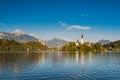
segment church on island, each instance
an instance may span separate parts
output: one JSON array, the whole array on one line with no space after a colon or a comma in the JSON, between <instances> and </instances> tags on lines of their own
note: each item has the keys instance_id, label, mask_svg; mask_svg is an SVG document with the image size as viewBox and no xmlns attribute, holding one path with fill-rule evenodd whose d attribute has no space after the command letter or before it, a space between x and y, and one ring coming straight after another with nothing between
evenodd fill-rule
<instances>
[{"instance_id":1,"label":"church on island","mask_svg":"<svg viewBox=\"0 0 120 80\"><path fill-rule=\"evenodd\" d=\"M83 35L82 33L80 40L75 41L67 43L67 44L62 47L63 52L64 50L67 51L104 51L105 50L100 43L96 43L96 42L93 43L88 41L88 42L83 41L85 40L85 39Z\"/></svg>"},{"instance_id":2,"label":"church on island","mask_svg":"<svg viewBox=\"0 0 120 80\"><path fill-rule=\"evenodd\" d=\"M84 37L82 33L80 41L78 40L75 42L77 47L79 45L81 44L82 46L84 43Z\"/></svg>"},{"instance_id":3,"label":"church on island","mask_svg":"<svg viewBox=\"0 0 120 80\"><path fill-rule=\"evenodd\" d=\"M76 45L77 46L85 44L89 46L91 46L91 45L96 43L84 42L84 37L82 33L81 38L81 39L76 41L75 43Z\"/></svg>"}]
</instances>

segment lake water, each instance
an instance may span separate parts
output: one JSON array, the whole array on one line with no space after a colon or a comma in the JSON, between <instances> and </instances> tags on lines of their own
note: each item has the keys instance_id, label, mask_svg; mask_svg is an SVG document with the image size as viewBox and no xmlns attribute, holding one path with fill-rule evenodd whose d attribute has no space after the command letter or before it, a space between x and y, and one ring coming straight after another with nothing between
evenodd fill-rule
<instances>
[{"instance_id":1,"label":"lake water","mask_svg":"<svg viewBox=\"0 0 120 80\"><path fill-rule=\"evenodd\" d=\"M116 51L110 52L86 52L88 53L82 52L74 52L50 51L42 51L40 52L1 52L0 55L0 80L120 80L120 52Z\"/></svg>"}]
</instances>

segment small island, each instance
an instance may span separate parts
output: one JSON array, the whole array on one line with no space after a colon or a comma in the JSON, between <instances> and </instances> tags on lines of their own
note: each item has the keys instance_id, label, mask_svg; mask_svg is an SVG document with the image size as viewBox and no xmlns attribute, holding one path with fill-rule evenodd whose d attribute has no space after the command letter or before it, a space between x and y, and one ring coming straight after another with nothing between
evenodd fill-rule
<instances>
[{"instance_id":1,"label":"small island","mask_svg":"<svg viewBox=\"0 0 120 80\"><path fill-rule=\"evenodd\" d=\"M111 42L112 43L102 45L102 44L97 42L96 44L96 42L92 43L88 42L84 42L84 38L82 33L81 37L81 41L77 40L76 42L70 42L64 45L61 50L64 51L102 51L115 50L120 50L120 39L119 41Z\"/></svg>"}]
</instances>

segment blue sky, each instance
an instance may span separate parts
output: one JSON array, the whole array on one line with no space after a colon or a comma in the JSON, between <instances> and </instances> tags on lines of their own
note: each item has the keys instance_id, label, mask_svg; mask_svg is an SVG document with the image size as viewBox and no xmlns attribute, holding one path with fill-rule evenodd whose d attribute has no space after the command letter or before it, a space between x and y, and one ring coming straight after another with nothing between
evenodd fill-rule
<instances>
[{"instance_id":1,"label":"blue sky","mask_svg":"<svg viewBox=\"0 0 120 80\"><path fill-rule=\"evenodd\" d=\"M92 42L97 41L101 39L107 39L112 41L119 40L120 40L120 0L0 0L0 31L4 31L11 32L17 29L19 29L29 34L34 34L40 38L46 40L52 39L53 37L57 37L69 40L75 40L80 39L81 34L83 33L85 38L85 41L90 41Z\"/></svg>"}]
</instances>

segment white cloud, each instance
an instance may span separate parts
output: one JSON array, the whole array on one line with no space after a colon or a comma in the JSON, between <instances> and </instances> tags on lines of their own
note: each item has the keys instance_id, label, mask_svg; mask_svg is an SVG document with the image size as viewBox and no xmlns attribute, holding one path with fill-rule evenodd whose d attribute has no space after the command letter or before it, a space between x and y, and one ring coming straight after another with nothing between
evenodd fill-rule
<instances>
[{"instance_id":1,"label":"white cloud","mask_svg":"<svg viewBox=\"0 0 120 80\"><path fill-rule=\"evenodd\" d=\"M88 26L84 26L74 25L68 26L68 24L64 23L66 22L60 21L59 22L61 25L66 27L68 31L69 30L74 30L72 29L77 30L89 30L91 28ZM85 16L89 16L87 15L82 15Z\"/></svg>"},{"instance_id":2,"label":"white cloud","mask_svg":"<svg viewBox=\"0 0 120 80\"><path fill-rule=\"evenodd\" d=\"M60 24L65 27L66 26L68 25L64 22L62 21L59 21Z\"/></svg>"},{"instance_id":3,"label":"white cloud","mask_svg":"<svg viewBox=\"0 0 120 80\"><path fill-rule=\"evenodd\" d=\"M82 17L85 17L86 15L86 17L90 15L87 14L81 14Z\"/></svg>"},{"instance_id":4,"label":"white cloud","mask_svg":"<svg viewBox=\"0 0 120 80\"><path fill-rule=\"evenodd\" d=\"M73 25L71 26L70 26L66 29L68 30L72 30L74 29L79 30L89 30L91 28L87 26L85 26Z\"/></svg>"}]
</instances>

